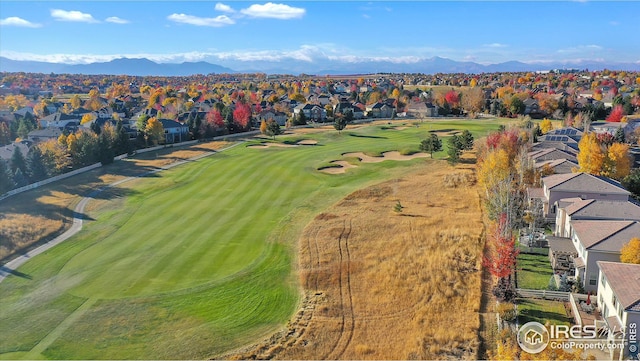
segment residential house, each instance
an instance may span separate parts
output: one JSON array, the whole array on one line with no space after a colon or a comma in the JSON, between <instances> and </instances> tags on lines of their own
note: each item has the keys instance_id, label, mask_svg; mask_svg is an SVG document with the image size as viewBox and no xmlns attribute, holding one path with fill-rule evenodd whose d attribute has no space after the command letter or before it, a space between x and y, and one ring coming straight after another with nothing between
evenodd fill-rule
<instances>
[{"instance_id":1,"label":"residential house","mask_svg":"<svg viewBox=\"0 0 640 361\"><path fill-rule=\"evenodd\" d=\"M596 176L586 173L571 173L569 174L556 174L542 178L543 190L543 212L544 216L551 220L555 220L557 210L556 202L561 199L577 197L583 199L595 199L615 201L627 201L629 197L630 192L623 188L619 182L605 177Z\"/></svg>"},{"instance_id":2,"label":"residential house","mask_svg":"<svg viewBox=\"0 0 640 361\"><path fill-rule=\"evenodd\" d=\"M52 139L58 140L59 136L63 134L63 128L49 127L51 128L45 128L32 131L27 134L27 139L35 143L43 142Z\"/></svg>"},{"instance_id":3,"label":"residential house","mask_svg":"<svg viewBox=\"0 0 640 361\"><path fill-rule=\"evenodd\" d=\"M619 262L622 247L626 244L634 237L640 235L640 222L636 221L604 220L578 220L571 222L571 239L578 254L578 258L574 260L575 264L575 277L581 281L585 291L595 292L597 290L598 276L598 271L597 262L602 261Z\"/></svg>"},{"instance_id":4,"label":"residential house","mask_svg":"<svg viewBox=\"0 0 640 361\"><path fill-rule=\"evenodd\" d=\"M12 157L16 149L19 149L22 154L26 157L32 144L32 142L24 140L20 142L14 142L8 145L0 146L0 158L8 162Z\"/></svg>"},{"instance_id":5,"label":"residential house","mask_svg":"<svg viewBox=\"0 0 640 361\"><path fill-rule=\"evenodd\" d=\"M433 105L432 103L426 102L411 102L407 107L406 112L408 116L412 116L417 118L430 117L438 117L438 107Z\"/></svg>"},{"instance_id":6,"label":"residential house","mask_svg":"<svg viewBox=\"0 0 640 361\"><path fill-rule=\"evenodd\" d=\"M561 174L572 173L574 169L578 168L578 163L565 159L556 159L552 160L546 160L535 162L534 166L537 170L541 170L545 168L552 169L554 174Z\"/></svg>"},{"instance_id":7,"label":"residential house","mask_svg":"<svg viewBox=\"0 0 640 361\"><path fill-rule=\"evenodd\" d=\"M371 118L389 118L392 116L394 109L386 104L381 102L376 103L366 107L366 110Z\"/></svg>"},{"instance_id":8,"label":"residential house","mask_svg":"<svg viewBox=\"0 0 640 361\"><path fill-rule=\"evenodd\" d=\"M525 108L524 114L526 115L537 116L541 114L539 104L537 100L532 98L528 98L523 101Z\"/></svg>"},{"instance_id":9,"label":"residential house","mask_svg":"<svg viewBox=\"0 0 640 361\"><path fill-rule=\"evenodd\" d=\"M165 143L177 143L189 140L189 129L188 125L180 123L176 121L168 119L159 119L163 126L165 135Z\"/></svg>"},{"instance_id":10,"label":"residential house","mask_svg":"<svg viewBox=\"0 0 640 361\"><path fill-rule=\"evenodd\" d=\"M640 205L631 201L614 201L574 198L569 198L557 202L558 208L556 218L554 235L560 237L570 237L572 231L571 227L572 221L583 220L621 220L640 221Z\"/></svg>"},{"instance_id":11,"label":"residential house","mask_svg":"<svg viewBox=\"0 0 640 361\"><path fill-rule=\"evenodd\" d=\"M299 104L294 109L294 114L299 115L302 111L308 120L309 119L315 121L320 121L326 118L326 110L323 108L315 104Z\"/></svg>"},{"instance_id":12,"label":"residential house","mask_svg":"<svg viewBox=\"0 0 640 361\"><path fill-rule=\"evenodd\" d=\"M544 148L546 149L535 150L528 153L529 158L536 163L539 162L562 159L577 163L577 153L572 151L565 150L554 148Z\"/></svg>"},{"instance_id":13,"label":"residential house","mask_svg":"<svg viewBox=\"0 0 640 361\"><path fill-rule=\"evenodd\" d=\"M600 122L596 123L592 123L590 127L595 133L600 134L608 133L612 135L615 135L616 131L620 128L625 128L627 124L628 123L616 122Z\"/></svg>"},{"instance_id":14,"label":"residential house","mask_svg":"<svg viewBox=\"0 0 640 361\"><path fill-rule=\"evenodd\" d=\"M76 127L80 124L82 117L74 114L65 114L60 112L56 112L45 117L40 120L40 126L43 128L57 128L72 127Z\"/></svg>"},{"instance_id":15,"label":"residential house","mask_svg":"<svg viewBox=\"0 0 640 361\"><path fill-rule=\"evenodd\" d=\"M282 126L286 125L287 118L287 114L283 112L279 112L274 110L269 109L271 110L264 110L257 114L257 119L258 123L262 122L263 121L273 120L277 122L280 126ZM258 126L259 128L259 123Z\"/></svg>"},{"instance_id":16,"label":"residential house","mask_svg":"<svg viewBox=\"0 0 640 361\"><path fill-rule=\"evenodd\" d=\"M8 123L14 121L15 121L15 116L13 112L6 110L0 110L0 121L3 121Z\"/></svg>"},{"instance_id":17,"label":"residential house","mask_svg":"<svg viewBox=\"0 0 640 361\"><path fill-rule=\"evenodd\" d=\"M599 270L598 301L597 303L601 313L607 324L609 341L623 344L629 337L630 331L635 331L636 341L640 322L640 265L601 261L597 263ZM629 355L630 345L626 345L623 349L610 348L610 359L626 359Z\"/></svg>"}]
</instances>

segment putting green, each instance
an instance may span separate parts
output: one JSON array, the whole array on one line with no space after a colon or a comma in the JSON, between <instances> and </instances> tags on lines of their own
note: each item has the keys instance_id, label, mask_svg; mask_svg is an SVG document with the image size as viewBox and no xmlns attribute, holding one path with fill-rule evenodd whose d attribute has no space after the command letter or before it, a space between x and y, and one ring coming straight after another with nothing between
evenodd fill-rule
<instances>
[{"instance_id":1,"label":"putting green","mask_svg":"<svg viewBox=\"0 0 640 361\"><path fill-rule=\"evenodd\" d=\"M393 150L417 150L420 140L436 129L470 129L477 137L497 128L500 122L483 120L426 123L398 131L390 131L376 125L338 133L334 131L278 139L293 144L302 139L316 140L319 144L291 147L251 148L257 141L122 185L128 191L125 198L112 200L91 213L81 233L26 263L19 270L24 277L11 276L0 284L0 357L71 359L180 359L207 358L254 341L283 326L294 312L298 299L297 278L293 269L297 239L303 228L315 215L354 190L401 175L414 165L427 166L431 160L417 159L404 162L387 161L373 164L365 163L340 175L324 174L316 169L351 152L378 153Z\"/></svg>"}]
</instances>

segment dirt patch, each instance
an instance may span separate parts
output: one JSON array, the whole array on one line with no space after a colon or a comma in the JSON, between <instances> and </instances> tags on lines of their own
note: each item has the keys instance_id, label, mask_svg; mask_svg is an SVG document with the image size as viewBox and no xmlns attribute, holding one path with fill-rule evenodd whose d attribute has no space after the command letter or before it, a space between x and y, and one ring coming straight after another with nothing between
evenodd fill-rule
<instances>
[{"instance_id":1,"label":"dirt patch","mask_svg":"<svg viewBox=\"0 0 640 361\"><path fill-rule=\"evenodd\" d=\"M347 169L352 168L358 167L346 161L336 160L331 162L329 162L338 166L333 166L324 168L320 168L319 171L330 174L340 174L345 173Z\"/></svg>"},{"instance_id":2,"label":"dirt patch","mask_svg":"<svg viewBox=\"0 0 640 361\"><path fill-rule=\"evenodd\" d=\"M386 182L354 192L319 215L306 227L299 241L298 271L304 295L300 308L285 329L256 346L222 358L258 359L477 359L481 281L482 227L480 204L476 186L461 187L453 191L442 186L444 176L464 171L440 161L417 165L416 170L403 178ZM404 208L401 213L394 212L394 206L399 200Z\"/></svg>"},{"instance_id":3,"label":"dirt patch","mask_svg":"<svg viewBox=\"0 0 640 361\"><path fill-rule=\"evenodd\" d=\"M369 156L361 152L346 153L342 156L349 157L354 157L359 158L361 162L366 163L376 163L388 160L402 161L415 159L418 158L424 158L429 157L429 154L423 153L416 153L409 155L403 155L396 151L392 151L388 152L384 152L382 157L375 157Z\"/></svg>"}]
</instances>

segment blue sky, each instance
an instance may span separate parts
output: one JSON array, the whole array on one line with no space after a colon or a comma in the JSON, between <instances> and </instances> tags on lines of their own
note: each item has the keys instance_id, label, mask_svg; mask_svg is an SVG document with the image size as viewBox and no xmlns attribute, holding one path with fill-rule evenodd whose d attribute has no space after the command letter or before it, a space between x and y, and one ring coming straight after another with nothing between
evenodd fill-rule
<instances>
[{"instance_id":1,"label":"blue sky","mask_svg":"<svg viewBox=\"0 0 640 361\"><path fill-rule=\"evenodd\" d=\"M382 58L399 62L408 62L438 56L460 61L473 61L486 64L515 60L526 62L597 60L612 62L640 62L640 2L580 1L543 1L535 2L513 1L373 1L255 2L221 1L9 1L1 0L0 5L0 55L14 59L75 63L106 61L120 57L146 57L157 62L270 60L293 59L312 61L324 58L354 61Z\"/></svg>"}]
</instances>

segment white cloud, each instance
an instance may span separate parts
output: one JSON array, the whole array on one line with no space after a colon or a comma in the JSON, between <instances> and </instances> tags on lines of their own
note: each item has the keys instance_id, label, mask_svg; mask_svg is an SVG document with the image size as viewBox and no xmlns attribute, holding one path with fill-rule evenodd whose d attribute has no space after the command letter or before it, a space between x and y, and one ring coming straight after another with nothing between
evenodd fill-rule
<instances>
[{"instance_id":1,"label":"white cloud","mask_svg":"<svg viewBox=\"0 0 640 361\"><path fill-rule=\"evenodd\" d=\"M215 10L217 11L229 13L234 13L235 11L231 6L221 3L216 3L215 6Z\"/></svg>"},{"instance_id":2,"label":"white cloud","mask_svg":"<svg viewBox=\"0 0 640 361\"><path fill-rule=\"evenodd\" d=\"M170 14L167 18L172 21L182 23L198 26L221 27L228 25L236 24L235 21L225 15L221 15L214 18L206 18L183 14Z\"/></svg>"},{"instance_id":3,"label":"white cloud","mask_svg":"<svg viewBox=\"0 0 640 361\"><path fill-rule=\"evenodd\" d=\"M130 23L130 21L113 16L108 18L104 20L107 22L118 24L126 24Z\"/></svg>"},{"instance_id":4,"label":"white cloud","mask_svg":"<svg viewBox=\"0 0 640 361\"><path fill-rule=\"evenodd\" d=\"M204 60L216 55L211 52L193 52L166 54L140 53L134 54L43 54L37 54L0 50L0 56L15 60L25 60L72 64L87 64L97 62L106 62L120 58L145 58L160 63L169 63L192 62Z\"/></svg>"},{"instance_id":5,"label":"white cloud","mask_svg":"<svg viewBox=\"0 0 640 361\"><path fill-rule=\"evenodd\" d=\"M492 48L503 48L507 47L507 45L499 43L492 43L490 44L486 44L482 45L485 47Z\"/></svg>"},{"instance_id":6,"label":"white cloud","mask_svg":"<svg viewBox=\"0 0 640 361\"><path fill-rule=\"evenodd\" d=\"M611 21L608 23L612 26L616 26L620 25L620 22L618 21Z\"/></svg>"},{"instance_id":7,"label":"white cloud","mask_svg":"<svg viewBox=\"0 0 640 361\"><path fill-rule=\"evenodd\" d=\"M95 23L100 22L94 19L92 15L87 13L83 13L79 11L68 11L57 9L51 9L51 16L57 20L60 21L78 22Z\"/></svg>"},{"instance_id":8,"label":"white cloud","mask_svg":"<svg viewBox=\"0 0 640 361\"><path fill-rule=\"evenodd\" d=\"M602 47L598 45L578 45L580 46L571 47L557 50L558 53L574 53L591 52L603 50L603 47Z\"/></svg>"},{"instance_id":9,"label":"white cloud","mask_svg":"<svg viewBox=\"0 0 640 361\"><path fill-rule=\"evenodd\" d=\"M258 4L254 4L245 9L241 9L241 13L248 16L256 18L271 18L285 20L299 18L303 17L306 12L306 10L302 8L298 8L283 4L276 4L269 2L262 5Z\"/></svg>"},{"instance_id":10,"label":"white cloud","mask_svg":"<svg viewBox=\"0 0 640 361\"><path fill-rule=\"evenodd\" d=\"M42 25L37 23L33 23L27 20L23 19L19 17L8 17L4 19L0 19L0 26L14 26L21 27L38 28L42 26Z\"/></svg>"}]
</instances>

